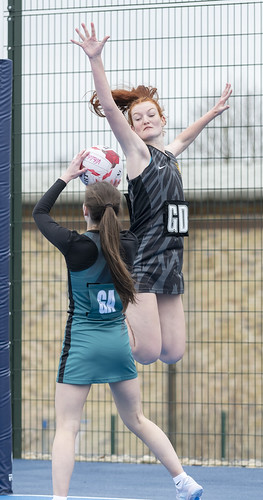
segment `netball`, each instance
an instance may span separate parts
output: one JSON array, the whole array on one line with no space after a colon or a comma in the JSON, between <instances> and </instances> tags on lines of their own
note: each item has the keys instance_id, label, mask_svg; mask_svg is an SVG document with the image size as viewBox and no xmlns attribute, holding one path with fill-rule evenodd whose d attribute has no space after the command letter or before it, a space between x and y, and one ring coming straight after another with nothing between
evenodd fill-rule
<instances>
[{"instance_id":1,"label":"netball","mask_svg":"<svg viewBox=\"0 0 263 500\"><path fill-rule=\"evenodd\" d=\"M83 162L83 166L89 168L86 172L80 176L81 181L86 185L89 185L98 182L104 181L109 182L119 180L121 179L123 171L123 164L119 156L112 148L105 146L94 146L86 149L90 153Z\"/></svg>"}]
</instances>

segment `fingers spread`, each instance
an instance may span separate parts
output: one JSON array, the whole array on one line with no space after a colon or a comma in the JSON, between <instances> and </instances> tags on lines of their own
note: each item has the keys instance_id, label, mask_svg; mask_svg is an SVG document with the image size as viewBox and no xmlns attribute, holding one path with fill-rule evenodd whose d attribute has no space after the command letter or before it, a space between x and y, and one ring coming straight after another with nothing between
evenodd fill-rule
<instances>
[{"instance_id":1,"label":"fingers spread","mask_svg":"<svg viewBox=\"0 0 263 500\"><path fill-rule=\"evenodd\" d=\"M85 24L86 23L81 23L83 29L87 38L89 38L90 37L89 32Z\"/></svg>"}]
</instances>

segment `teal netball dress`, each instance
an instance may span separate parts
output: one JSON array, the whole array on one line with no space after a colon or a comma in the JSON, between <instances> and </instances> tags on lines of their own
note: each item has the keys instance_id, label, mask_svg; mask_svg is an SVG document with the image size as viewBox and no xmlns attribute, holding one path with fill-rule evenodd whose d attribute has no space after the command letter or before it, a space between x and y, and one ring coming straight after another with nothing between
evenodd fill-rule
<instances>
[{"instance_id":1,"label":"teal netball dress","mask_svg":"<svg viewBox=\"0 0 263 500\"><path fill-rule=\"evenodd\" d=\"M88 231L83 234L65 228L56 223L49 213L57 198L67 184L59 178L37 204L33 212L34 219L42 234L55 246L61 251L65 258L68 272L68 284L69 306L64 338L57 376L57 382L62 383L83 385L95 383L110 383L137 378L137 373L129 342L129 338L121 301L112 281L109 269L101 249L99 231ZM126 265L131 269L137 249L137 238L129 231L123 231L119 234L122 251Z\"/></svg>"}]
</instances>

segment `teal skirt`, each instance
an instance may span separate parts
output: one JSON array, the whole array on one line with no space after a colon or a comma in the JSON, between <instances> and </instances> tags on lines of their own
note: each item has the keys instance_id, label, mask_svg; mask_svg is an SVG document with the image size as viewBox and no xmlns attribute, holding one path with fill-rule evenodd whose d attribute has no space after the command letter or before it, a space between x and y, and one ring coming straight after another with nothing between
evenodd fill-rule
<instances>
[{"instance_id":1,"label":"teal skirt","mask_svg":"<svg viewBox=\"0 0 263 500\"><path fill-rule=\"evenodd\" d=\"M73 316L69 318L65 331L65 335L59 365L57 377L57 382L71 384L84 385L98 383L112 383L132 379L137 377L137 373L134 360L132 355L127 328L123 315L111 320L94 320L82 317L78 319Z\"/></svg>"}]
</instances>

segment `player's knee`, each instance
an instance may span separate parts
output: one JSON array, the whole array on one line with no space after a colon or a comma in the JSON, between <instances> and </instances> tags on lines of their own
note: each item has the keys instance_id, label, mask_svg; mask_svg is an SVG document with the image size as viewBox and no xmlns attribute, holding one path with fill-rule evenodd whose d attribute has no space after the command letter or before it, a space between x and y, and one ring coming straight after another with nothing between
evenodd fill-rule
<instances>
[{"instance_id":1,"label":"player's knee","mask_svg":"<svg viewBox=\"0 0 263 500\"><path fill-rule=\"evenodd\" d=\"M137 435L140 435L141 429L146 419L143 413L141 412L139 413L137 413L131 414L127 420L123 419L123 421L127 428L132 432Z\"/></svg>"},{"instance_id":2,"label":"player's knee","mask_svg":"<svg viewBox=\"0 0 263 500\"><path fill-rule=\"evenodd\" d=\"M142 348L138 347L133 349L133 355L135 360L141 364L146 365L156 362L159 359L160 355L160 350L158 347L152 346L147 346L147 348Z\"/></svg>"},{"instance_id":3,"label":"player's knee","mask_svg":"<svg viewBox=\"0 0 263 500\"><path fill-rule=\"evenodd\" d=\"M78 434L80 427L80 422L76 419L57 419L56 425L57 431L66 434L70 434L74 436L76 436Z\"/></svg>"},{"instance_id":4,"label":"player's knee","mask_svg":"<svg viewBox=\"0 0 263 500\"><path fill-rule=\"evenodd\" d=\"M167 350L169 351L162 351L160 358L161 361L167 364L172 364L176 363L181 360L185 352L185 344L183 344L179 347L177 347L177 349L173 351Z\"/></svg>"}]
</instances>

